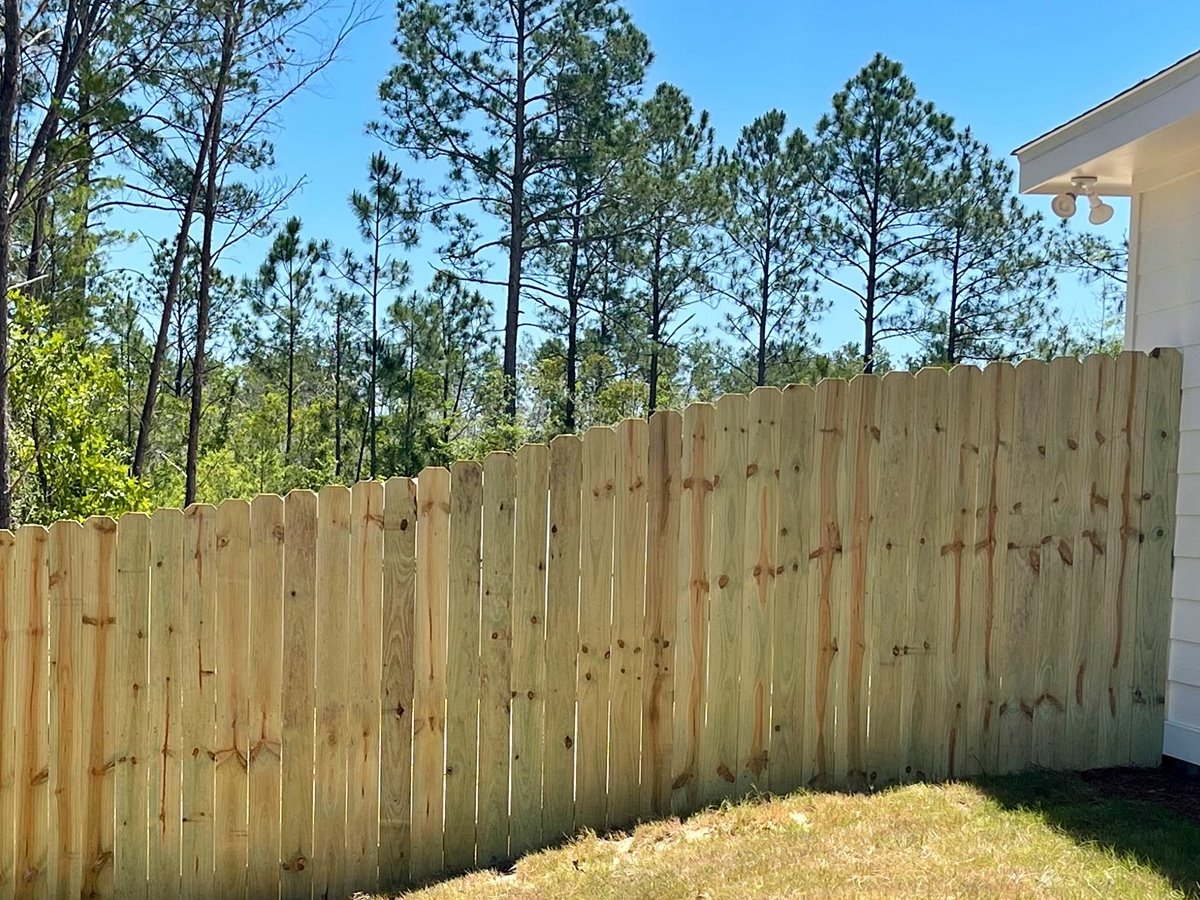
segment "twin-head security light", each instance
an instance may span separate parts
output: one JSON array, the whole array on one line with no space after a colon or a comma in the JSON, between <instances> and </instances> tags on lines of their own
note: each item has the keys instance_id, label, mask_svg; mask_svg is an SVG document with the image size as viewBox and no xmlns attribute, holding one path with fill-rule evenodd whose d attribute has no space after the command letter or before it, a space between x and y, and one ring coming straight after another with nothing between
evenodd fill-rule
<instances>
[{"instance_id":1,"label":"twin-head security light","mask_svg":"<svg viewBox=\"0 0 1200 900\"><path fill-rule=\"evenodd\" d=\"M1072 190L1055 196L1051 203L1051 210L1062 219L1070 219L1077 210L1077 196L1082 195L1087 197L1090 205L1089 222L1095 225L1101 225L1107 222L1113 217L1114 209L1100 199L1095 187L1097 178L1088 176L1072 177Z\"/></svg>"}]
</instances>

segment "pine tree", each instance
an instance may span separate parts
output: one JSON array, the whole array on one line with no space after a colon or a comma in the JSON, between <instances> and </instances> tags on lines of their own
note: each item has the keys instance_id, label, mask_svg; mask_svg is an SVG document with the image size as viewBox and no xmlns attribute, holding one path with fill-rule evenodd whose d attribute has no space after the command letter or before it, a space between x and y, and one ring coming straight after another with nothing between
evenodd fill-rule
<instances>
[{"instance_id":1,"label":"pine tree","mask_svg":"<svg viewBox=\"0 0 1200 900\"><path fill-rule=\"evenodd\" d=\"M505 288L503 359L504 387L508 415L515 419L517 406L517 357L522 295L532 228L564 214L553 179L568 153L556 126L564 109L584 97L618 93L642 80L642 66L590 62L577 68L575 77L563 79L565 58L593 61L614 58L646 59L645 38L631 24L625 11L610 0L399 0L399 31L395 43L401 59L380 88L386 119L371 129L397 148L444 165L446 177L439 191L427 196L423 209L432 223L447 230L448 240L441 250L448 272ZM500 253L505 257L504 278L488 277L490 255ZM480 225L493 220L499 228L489 236L480 234Z\"/></svg>"},{"instance_id":2,"label":"pine tree","mask_svg":"<svg viewBox=\"0 0 1200 900\"><path fill-rule=\"evenodd\" d=\"M753 349L753 368L746 373L756 385L768 384L768 371L778 359L811 340L811 326L826 305L816 293L812 272L813 243L810 216L814 187L809 177L811 148L805 135L798 128L785 136L786 115L773 109L744 128L732 152L723 154L721 176L725 196L720 225L723 242L724 277L717 281L719 292L733 305L726 317L730 330Z\"/></svg>"},{"instance_id":3,"label":"pine tree","mask_svg":"<svg viewBox=\"0 0 1200 900\"><path fill-rule=\"evenodd\" d=\"M821 118L816 128L812 177L818 186L821 206L816 236L823 278L855 299L864 330L863 355L866 372L874 371L876 343L906 328L908 305L917 302L930 284L929 266L934 234L932 214L938 202L938 167L949 151L953 123L929 102L918 99L915 87L899 63L879 54L832 98L833 110Z\"/></svg>"}]
</instances>

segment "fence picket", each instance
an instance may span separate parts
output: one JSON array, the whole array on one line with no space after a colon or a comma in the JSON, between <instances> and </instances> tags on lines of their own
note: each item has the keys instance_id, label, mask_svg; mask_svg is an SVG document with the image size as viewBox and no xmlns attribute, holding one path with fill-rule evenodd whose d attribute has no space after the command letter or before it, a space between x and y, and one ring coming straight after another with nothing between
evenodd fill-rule
<instances>
[{"instance_id":1,"label":"fence picket","mask_svg":"<svg viewBox=\"0 0 1200 900\"><path fill-rule=\"evenodd\" d=\"M878 407L864 440L873 441L869 485L869 510L870 530L867 540L864 667L869 681L869 695L863 694L870 711L870 731L866 736L863 779L874 788L894 783L904 776L905 754L911 722L911 693L904 690L913 678L913 657L917 652L910 591L924 587L907 579L912 533L911 483L918 461L913 418L914 376L906 372L888 372L879 380Z\"/></svg>"},{"instance_id":2,"label":"fence picket","mask_svg":"<svg viewBox=\"0 0 1200 900\"><path fill-rule=\"evenodd\" d=\"M614 519L618 450L617 436L611 428L593 427L587 431L583 440L582 507L577 686L578 716L576 750L576 826L603 829L606 823L607 768L609 753L608 713L610 684L609 675L613 570Z\"/></svg>"},{"instance_id":3,"label":"fence picket","mask_svg":"<svg viewBox=\"0 0 1200 900\"><path fill-rule=\"evenodd\" d=\"M444 866L451 871L471 868L476 860L476 812L479 738L478 725L480 631L481 541L483 506L483 468L478 462L457 462L451 469L451 490L448 601L448 644L446 682Z\"/></svg>"},{"instance_id":4,"label":"fence picket","mask_svg":"<svg viewBox=\"0 0 1200 900\"><path fill-rule=\"evenodd\" d=\"M153 751L148 764L148 813L150 821L148 848L148 896L179 896L181 883L181 785L183 759L182 726L182 691L184 667L188 657L183 641L183 617L182 578L184 571L184 515L179 509L162 509L153 513L150 523L150 610L149 675L147 701L151 726L150 744Z\"/></svg>"},{"instance_id":5,"label":"fence picket","mask_svg":"<svg viewBox=\"0 0 1200 900\"><path fill-rule=\"evenodd\" d=\"M1135 601L1136 623L1134 642L1134 703L1130 757L1135 766L1157 766L1161 761L1169 644L1179 436L1180 407L1178 388L1182 378L1182 356L1177 350L1165 349L1153 351L1144 361L1147 369L1142 484L1142 540Z\"/></svg>"},{"instance_id":6,"label":"fence picket","mask_svg":"<svg viewBox=\"0 0 1200 900\"><path fill-rule=\"evenodd\" d=\"M677 813L685 814L699 808L703 797L700 766L707 688L709 604L711 592L709 554L712 520L713 462L712 453L715 423L715 408L709 404L696 403L689 406L683 416L678 581L676 624L678 637L675 658L675 696L672 780L672 807Z\"/></svg>"},{"instance_id":7,"label":"fence picket","mask_svg":"<svg viewBox=\"0 0 1200 900\"><path fill-rule=\"evenodd\" d=\"M346 823L346 792L349 690L347 663L351 649L347 608L350 567L351 490L338 484L322 488L318 495L316 540L315 659L314 821L313 892L318 897L340 897L349 894L344 846Z\"/></svg>"},{"instance_id":8,"label":"fence picket","mask_svg":"<svg viewBox=\"0 0 1200 900\"><path fill-rule=\"evenodd\" d=\"M379 850L379 775L383 542L385 490L382 482L366 481L355 484L351 490L350 547L350 575L346 609L350 653L347 662L348 719L345 840L347 888L354 892L373 892L378 884Z\"/></svg>"},{"instance_id":9,"label":"fence picket","mask_svg":"<svg viewBox=\"0 0 1200 900\"><path fill-rule=\"evenodd\" d=\"M1182 372L1176 351L896 373L752 392L587 432L403 478L143 514L0 531L0 895L319 897L398 890L450 870L498 865L585 827L610 828L768 789L880 787L897 780L1157 762L1161 751Z\"/></svg>"},{"instance_id":10,"label":"fence picket","mask_svg":"<svg viewBox=\"0 0 1200 900\"><path fill-rule=\"evenodd\" d=\"M317 530L318 496L311 491L291 491L284 501L283 654L281 780L281 894L283 898L308 898L312 895L314 848L314 807L313 802L314 730L313 713L315 706Z\"/></svg>"},{"instance_id":11,"label":"fence picket","mask_svg":"<svg viewBox=\"0 0 1200 900\"><path fill-rule=\"evenodd\" d=\"M285 500L276 495L259 495L250 502L249 563L250 592L249 629L251 645L249 660L247 750L248 778L248 820L247 895L252 898L279 896L281 869L281 778L283 655L283 589L286 552Z\"/></svg>"},{"instance_id":12,"label":"fence picket","mask_svg":"<svg viewBox=\"0 0 1200 900\"><path fill-rule=\"evenodd\" d=\"M542 776L546 682L545 632L546 610L547 529L550 452L546 445L524 445L516 454L514 576L512 611L511 714L512 729L510 855L516 857L542 844L543 809Z\"/></svg>"},{"instance_id":13,"label":"fence picket","mask_svg":"<svg viewBox=\"0 0 1200 900\"><path fill-rule=\"evenodd\" d=\"M679 570L680 508L683 419L678 412L660 410L654 413L649 422L649 442L646 556L647 560L645 613L642 645L644 649L643 676L640 814L644 818L665 816L671 809L673 729L671 720L675 693L674 660L679 646L676 629L676 602Z\"/></svg>"},{"instance_id":14,"label":"fence picket","mask_svg":"<svg viewBox=\"0 0 1200 900\"><path fill-rule=\"evenodd\" d=\"M118 520L116 538L116 659L115 670L116 698L116 765L115 774L114 893L120 897L141 898L147 897L148 765L154 750L149 741L150 721L148 700L150 604L149 534L150 518L142 513L127 513Z\"/></svg>"},{"instance_id":15,"label":"fence picket","mask_svg":"<svg viewBox=\"0 0 1200 900\"><path fill-rule=\"evenodd\" d=\"M380 881L382 890L394 890L408 880L411 836L412 792L414 607L416 583L417 490L415 480L404 478L391 478L385 484L383 552L384 556L383 586L380 751Z\"/></svg>"},{"instance_id":16,"label":"fence picket","mask_svg":"<svg viewBox=\"0 0 1200 900\"><path fill-rule=\"evenodd\" d=\"M417 480L418 521L413 666L414 671L412 805L410 870L413 880L423 879L441 870L443 863L443 818L444 812L447 662L447 619L450 530L451 476L449 470L441 468L425 468Z\"/></svg>"},{"instance_id":17,"label":"fence picket","mask_svg":"<svg viewBox=\"0 0 1200 900\"><path fill-rule=\"evenodd\" d=\"M608 804L608 825L615 828L626 827L637 818L640 791L639 760L641 745L641 716L646 560L647 495L649 437L648 423L640 418L622 421L617 430L618 456L615 493L614 546L611 657L610 663L611 711L609 720L610 750Z\"/></svg>"},{"instance_id":18,"label":"fence picket","mask_svg":"<svg viewBox=\"0 0 1200 900\"><path fill-rule=\"evenodd\" d=\"M742 478L745 484L745 497L742 571L743 589L740 631L736 786L738 793L767 789L769 780L768 765L771 734L771 631L776 592L777 526L779 499L779 456L778 425L782 392L772 387L758 387L750 395L747 423L747 456Z\"/></svg>"},{"instance_id":19,"label":"fence picket","mask_svg":"<svg viewBox=\"0 0 1200 900\"><path fill-rule=\"evenodd\" d=\"M810 638L815 621L809 597L815 559L811 559L808 528L815 488L812 451L813 439L814 393L809 386L791 385L782 392L779 415L779 504L777 528L777 573L771 633L772 649L772 725L770 751L771 789L779 793L799 788L813 774L805 768L804 747L805 731L813 724L805 714Z\"/></svg>"},{"instance_id":20,"label":"fence picket","mask_svg":"<svg viewBox=\"0 0 1200 900\"><path fill-rule=\"evenodd\" d=\"M573 832L575 817L576 684L581 560L583 442L574 435L561 435L551 440L550 449L546 605L546 696L544 712L545 749L543 763L543 837L550 842Z\"/></svg>"},{"instance_id":21,"label":"fence picket","mask_svg":"<svg viewBox=\"0 0 1200 900\"><path fill-rule=\"evenodd\" d=\"M735 796L740 745L738 740L740 631L745 590L744 547L749 397L730 393L718 399L714 426L713 459L712 525L709 555L713 572L710 599L707 694L707 714L702 734L700 756L701 798L707 804Z\"/></svg>"}]
</instances>

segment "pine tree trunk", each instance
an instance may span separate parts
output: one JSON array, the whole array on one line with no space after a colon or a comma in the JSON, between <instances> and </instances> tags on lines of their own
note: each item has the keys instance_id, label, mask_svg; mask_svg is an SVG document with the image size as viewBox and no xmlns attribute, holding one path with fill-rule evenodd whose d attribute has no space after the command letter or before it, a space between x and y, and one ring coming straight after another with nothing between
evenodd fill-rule
<instances>
[{"instance_id":1,"label":"pine tree trunk","mask_svg":"<svg viewBox=\"0 0 1200 900\"><path fill-rule=\"evenodd\" d=\"M241 5L230 3L225 16L221 63L209 116L213 138L209 146L203 214L200 281L198 290L196 342L194 356L185 481L185 506L195 502L197 494L197 473L203 392L205 349L208 327L213 260L212 249L215 220L219 157L219 138L224 108L225 93L240 21Z\"/></svg>"},{"instance_id":2,"label":"pine tree trunk","mask_svg":"<svg viewBox=\"0 0 1200 900\"><path fill-rule=\"evenodd\" d=\"M524 242L524 208L526 91L525 64L526 42L526 15L525 0L514 0L516 61L516 94L513 121L514 142L512 176L512 193L509 211L510 239L507 281L503 359L503 388L506 412L510 420L515 422L517 409L517 347L519 327L520 295Z\"/></svg>"},{"instance_id":3,"label":"pine tree trunk","mask_svg":"<svg viewBox=\"0 0 1200 900\"><path fill-rule=\"evenodd\" d=\"M580 211L577 203L572 221L572 236L568 266L567 283L567 304L568 310L566 364L566 392L564 414L564 429L566 433L573 433L576 429L576 409L578 366L578 336L579 314L578 269L580 224Z\"/></svg>"},{"instance_id":4,"label":"pine tree trunk","mask_svg":"<svg viewBox=\"0 0 1200 900\"><path fill-rule=\"evenodd\" d=\"M0 528L11 528L13 523L10 478L9 413L9 323L8 297L12 232L11 214L8 202L0 202ZM15 0L3 0L3 60L0 66L0 190L5 201L9 198L13 158L13 130L20 88L21 25L20 18L20 4Z\"/></svg>"},{"instance_id":5,"label":"pine tree trunk","mask_svg":"<svg viewBox=\"0 0 1200 900\"><path fill-rule=\"evenodd\" d=\"M653 267L651 281L651 300L650 331L649 336L651 348L649 379L649 389L648 416L657 411L658 399L659 363L661 326L660 291L661 267L661 239L656 237L653 254Z\"/></svg>"}]
</instances>

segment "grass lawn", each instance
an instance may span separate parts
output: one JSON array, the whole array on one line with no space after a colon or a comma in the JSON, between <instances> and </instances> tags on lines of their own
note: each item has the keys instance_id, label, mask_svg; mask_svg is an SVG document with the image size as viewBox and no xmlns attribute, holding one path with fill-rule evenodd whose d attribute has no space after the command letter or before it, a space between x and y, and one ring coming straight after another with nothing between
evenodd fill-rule
<instances>
[{"instance_id":1,"label":"grass lawn","mask_svg":"<svg viewBox=\"0 0 1200 900\"><path fill-rule=\"evenodd\" d=\"M564 846L523 857L509 873L481 872L445 881L407 895L414 898L614 898L710 898L821 896L883 897L1200 897L1200 822L1200 785L1151 773L1151 787L1135 772L1118 777L1036 774L942 785L909 785L870 795L801 793L702 812L690 818L643 825L628 835L584 836Z\"/></svg>"}]
</instances>

